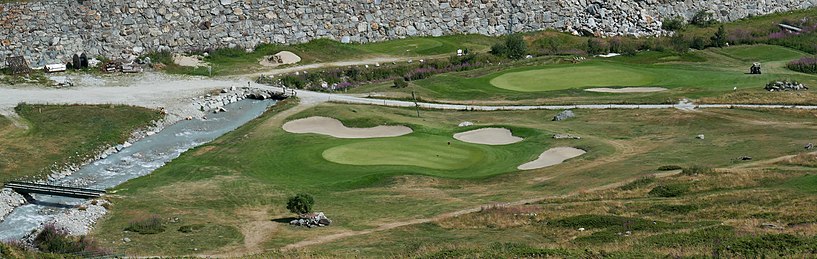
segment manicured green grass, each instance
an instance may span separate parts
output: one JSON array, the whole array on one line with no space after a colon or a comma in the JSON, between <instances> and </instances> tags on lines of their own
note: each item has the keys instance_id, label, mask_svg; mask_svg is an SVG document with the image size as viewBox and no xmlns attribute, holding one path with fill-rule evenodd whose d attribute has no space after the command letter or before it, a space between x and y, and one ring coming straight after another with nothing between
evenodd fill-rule
<instances>
[{"instance_id":1,"label":"manicured green grass","mask_svg":"<svg viewBox=\"0 0 817 259\"><path fill-rule=\"evenodd\" d=\"M450 170L467 168L486 160L493 161L485 150L474 145L455 141L450 137L427 135L413 136L363 141L330 148L323 152L323 157L329 161L342 164L355 165L397 165L422 167L443 170Z\"/></svg>"},{"instance_id":2,"label":"manicured green grass","mask_svg":"<svg viewBox=\"0 0 817 259\"><path fill-rule=\"evenodd\" d=\"M468 49L469 51L484 52L488 51L491 45L501 40L497 38L482 35L470 34L463 35L452 35L437 37L419 37L356 45L358 49L368 52L394 56L423 56L446 55L452 55L456 54L458 49Z\"/></svg>"},{"instance_id":3,"label":"manicured green grass","mask_svg":"<svg viewBox=\"0 0 817 259\"><path fill-rule=\"evenodd\" d=\"M649 75L641 73L637 70L624 69L616 66L600 64L594 64L585 66L558 67L517 72L505 73L490 80L491 84L497 87L514 91L529 92L546 91L588 87L603 87L636 86L647 85L655 81Z\"/></svg>"},{"instance_id":4,"label":"manicured green grass","mask_svg":"<svg viewBox=\"0 0 817 259\"><path fill-rule=\"evenodd\" d=\"M817 85L817 76L793 72L785 68L785 62L807 54L782 47L762 45L752 45L692 52L680 55L669 53L650 51L631 56L622 56L608 59L596 58L576 64L568 63L558 59L545 59L541 62L529 62L524 65L507 67L498 71L494 67L479 70L438 75L427 79L410 82L410 86L405 88L392 88L390 84L372 84L349 90L355 93L375 93L394 98L410 98L413 91L421 100L477 103L484 101L501 101L505 103L524 104L627 103L673 103L682 98L693 99L733 94L735 88L740 92L761 94L766 83L775 80L788 79L803 82L807 85ZM582 89L595 86L610 87L643 86L670 88L664 92L619 94L586 92ZM764 75L747 75L748 68L758 60L763 61Z\"/></svg>"},{"instance_id":5,"label":"manicured green grass","mask_svg":"<svg viewBox=\"0 0 817 259\"><path fill-rule=\"evenodd\" d=\"M19 128L11 124L8 119L0 118L0 182L26 177L39 177L64 164L81 162L100 151L102 146L122 144L134 130L149 125L151 121L160 119L161 115L156 111L144 108L115 105L36 105L20 104L15 110L23 119L21 123L29 126L28 130Z\"/></svg>"}]
</instances>

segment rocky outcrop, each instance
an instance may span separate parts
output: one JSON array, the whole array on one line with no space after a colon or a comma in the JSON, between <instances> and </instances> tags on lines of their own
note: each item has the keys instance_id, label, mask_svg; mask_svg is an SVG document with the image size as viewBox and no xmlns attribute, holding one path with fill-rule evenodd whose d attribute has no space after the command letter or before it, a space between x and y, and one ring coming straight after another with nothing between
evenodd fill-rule
<instances>
[{"instance_id":1,"label":"rocky outcrop","mask_svg":"<svg viewBox=\"0 0 817 259\"><path fill-rule=\"evenodd\" d=\"M165 50L178 52L225 47L252 48L261 43L293 44L320 38L328 38L346 42L369 42L414 36L435 36L464 33L491 35L547 29L603 35L661 35L661 21L665 18L681 15L689 19L699 10L709 10L717 20L726 21L746 17L815 6L817 0L790 0L768 1L742 0L691 1L641 0L518 0L508 1L486 0L343 0L309 1L284 0L280 1L226 0L215 1L195 0L132 0L87 0L81 1L43 0L39 1L18 1L0 5L0 66L8 55L24 55L33 66L68 61L73 54L83 52L90 57L103 56L111 58L127 57L151 51Z\"/></svg>"}]
</instances>

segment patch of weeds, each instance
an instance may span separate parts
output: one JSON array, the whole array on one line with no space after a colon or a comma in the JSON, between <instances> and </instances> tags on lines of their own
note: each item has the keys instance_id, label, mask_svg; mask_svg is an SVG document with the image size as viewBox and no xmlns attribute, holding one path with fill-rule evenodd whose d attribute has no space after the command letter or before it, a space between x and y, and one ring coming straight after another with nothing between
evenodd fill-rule
<instances>
[{"instance_id":1,"label":"patch of weeds","mask_svg":"<svg viewBox=\"0 0 817 259\"><path fill-rule=\"evenodd\" d=\"M775 219L779 218L778 213L772 212L760 212L762 213L757 213L750 215L751 218L760 219Z\"/></svg>"},{"instance_id":2,"label":"patch of weeds","mask_svg":"<svg viewBox=\"0 0 817 259\"><path fill-rule=\"evenodd\" d=\"M49 253L84 255L91 255L98 256L108 254L105 250L101 249L94 240L85 236L75 237L69 236L67 232L56 228L52 225L48 225L34 238L33 245L42 252Z\"/></svg>"},{"instance_id":3,"label":"patch of weeds","mask_svg":"<svg viewBox=\"0 0 817 259\"><path fill-rule=\"evenodd\" d=\"M524 258L539 258L562 257L567 257L576 256L570 251L565 249L535 248L527 245L515 243L501 243L492 245L491 250L497 252L501 257Z\"/></svg>"},{"instance_id":4,"label":"patch of weeds","mask_svg":"<svg viewBox=\"0 0 817 259\"><path fill-rule=\"evenodd\" d=\"M178 231L184 233L190 233L197 232L205 227L205 225L201 224L195 224L191 225L185 225L178 228Z\"/></svg>"},{"instance_id":5,"label":"patch of weeds","mask_svg":"<svg viewBox=\"0 0 817 259\"><path fill-rule=\"evenodd\" d=\"M573 242L583 244L602 244L614 242L619 240L625 237L618 233L607 230L595 232L588 236L579 237L573 240Z\"/></svg>"},{"instance_id":6,"label":"patch of weeds","mask_svg":"<svg viewBox=\"0 0 817 259\"><path fill-rule=\"evenodd\" d=\"M127 231L135 232L141 234L156 234L161 233L165 231L165 227L160 218L156 216L152 216L145 219L137 220L130 222L129 226L124 229Z\"/></svg>"},{"instance_id":7,"label":"patch of weeds","mask_svg":"<svg viewBox=\"0 0 817 259\"><path fill-rule=\"evenodd\" d=\"M657 204L647 208L640 211L643 213L652 213L659 214L663 213L682 214L686 214L699 209L699 206L695 205L687 204Z\"/></svg>"},{"instance_id":8,"label":"patch of weeds","mask_svg":"<svg viewBox=\"0 0 817 259\"><path fill-rule=\"evenodd\" d=\"M670 184L659 185L652 189L648 194L649 196L656 197L677 197L682 195L689 190L689 185L680 183L676 183Z\"/></svg>"},{"instance_id":9,"label":"patch of weeds","mask_svg":"<svg viewBox=\"0 0 817 259\"><path fill-rule=\"evenodd\" d=\"M661 166L656 170L663 171L670 171L679 170L683 170L683 167L676 165L663 165L665 166Z\"/></svg>"},{"instance_id":10,"label":"patch of weeds","mask_svg":"<svg viewBox=\"0 0 817 259\"><path fill-rule=\"evenodd\" d=\"M688 247L708 245L716 246L734 238L735 235L733 227L720 225L714 227L702 229L684 233L665 233L652 236L642 239L642 241L652 246L661 247Z\"/></svg>"},{"instance_id":11,"label":"patch of weeds","mask_svg":"<svg viewBox=\"0 0 817 259\"><path fill-rule=\"evenodd\" d=\"M646 176L648 177L643 177L619 187L620 190L626 191L633 190L645 187L655 182L655 177L653 176Z\"/></svg>"},{"instance_id":12,"label":"patch of weeds","mask_svg":"<svg viewBox=\"0 0 817 259\"><path fill-rule=\"evenodd\" d=\"M618 230L655 230L672 228L669 223L638 218L625 217L612 215L594 215L581 215L560 219L549 223L554 226L570 228L606 229L608 228Z\"/></svg>"},{"instance_id":13,"label":"patch of weeds","mask_svg":"<svg viewBox=\"0 0 817 259\"><path fill-rule=\"evenodd\" d=\"M724 244L717 249L718 253L729 257L764 257L770 255L784 257L791 255L805 253L814 255L817 250L817 241L813 238L796 236L789 234L767 234L759 236L754 236L742 237Z\"/></svg>"}]
</instances>

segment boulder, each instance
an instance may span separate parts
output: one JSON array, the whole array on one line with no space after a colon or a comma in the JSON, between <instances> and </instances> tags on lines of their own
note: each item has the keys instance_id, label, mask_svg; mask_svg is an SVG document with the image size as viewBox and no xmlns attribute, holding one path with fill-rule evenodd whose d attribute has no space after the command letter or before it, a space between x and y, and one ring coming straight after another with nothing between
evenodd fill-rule
<instances>
[{"instance_id":1,"label":"boulder","mask_svg":"<svg viewBox=\"0 0 817 259\"><path fill-rule=\"evenodd\" d=\"M561 112L560 113L553 117L552 121L560 121L575 117L575 114L570 110L566 110Z\"/></svg>"}]
</instances>

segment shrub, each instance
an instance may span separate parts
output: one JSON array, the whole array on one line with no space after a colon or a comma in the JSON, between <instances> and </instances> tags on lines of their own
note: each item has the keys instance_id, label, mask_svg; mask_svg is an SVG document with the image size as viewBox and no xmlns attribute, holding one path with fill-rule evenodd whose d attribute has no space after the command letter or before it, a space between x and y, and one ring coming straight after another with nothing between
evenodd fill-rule
<instances>
[{"instance_id":1,"label":"shrub","mask_svg":"<svg viewBox=\"0 0 817 259\"><path fill-rule=\"evenodd\" d=\"M694 165L683 169L682 172L683 175L693 176L696 175L703 174L711 172L711 169L707 167L699 165Z\"/></svg>"},{"instance_id":2,"label":"shrub","mask_svg":"<svg viewBox=\"0 0 817 259\"><path fill-rule=\"evenodd\" d=\"M160 233L165 231L165 228L160 218L156 216L152 216L145 219L137 220L130 222L129 226L125 228L125 230L142 234L155 234Z\"/></svg>"},{"instance_id":3,"label":"shrub","mask_svg":"<svg viewBox=\"0 0 817 259\"><path fill-rule=\"evenodd\" d=\"M58 229L52 225L46 225L42 231L36 236L33 242L33 245L42 252L48 253L67 254L90 255L96 255L96 256L109 254L109 253L100 248L94 240L87 237L83 236L77 238L68 236L66 232Z\"/></svg>"},{"instance_id":4,"label":"shrub","mask_svg":"<svg viewBox=\"0 0 817 259\"><path fill-rule=\"evenodd\" d=\"M690 22L690 23L699 27L707 27L712 25L716 23L716 22L713 17L712 13L706 10L700 10L695 14Z\"/></svg>"},{"instance_id":5,"label":"shrub","mask_svg":"<svg viewBox=\"0 0 817 259\"><path fill-rule=\"evenodd\" d=\"M603 40L595 38L589 38L587 42L587 49L588 54L592 55L603 54L607 52L608 52L608 48Z\"/></svg>"},{"instance_id":6,"label":"shrub","mask_svg":"<svg viewBox=\"0 0 817 259\"><path fill-rule=\"evenodd\" d=\"M287 208L290 212L298 214L303 214L308 213L312 211L312 207L314 204L314 199L312 195L304 193L301 193L296 195L289 198L287 204Z\"/></svg>"},{"instance_id":7,"label":"shrub","mask_svg":"<svg viewBox=\"0 0 817 259\"><path fill-rule=\"evenodd\" d=\"M507 50L506 45L499 43L495 43L491 48L491 49L490 53L497 56L504 56L507 52Z\"/></svg>"},{"instance_id":8,"label":"shrub","mask_svg":"<svg viewBox=\"0 0 817 259\"><path fill-rule=\"evenodd\" d=\"M519 59L524 58L527 54L527 48L526 43L521 35L517 34L512 34L507 37L505 42L505 46L507 53L507 57L511 59Z\"/></svg>"},{"instance_id":9,"label":"shrub","mask_svg":"<svg viewBox=\"0 0 817 259\"><path fill-rule=\"evenodd\" d=\"M723 25L720 25L716 33L711 37L711 40L712 46L720 48L724 47L727 43L727 38L726 40L727 35L725 29Z\"/></svg>"},{"instance_id":10,"label":"shrub","mask_svg":"<svg viewBox=\"0 0 817 259\"><path fill-rule=\"evenodd\" d=\"M638 189L647 186L655 181L655 177L653 176L646 176L648 177L643 177L619 187L620 190L622 190L626 191Z\"/></svg>"},{"instance_id":11,"label":"shrub","mask_svg":"<svg viewBox=\"0 0 817 259\"><path fill-rule=\"evenodd\" d=\"M772 255L781 257L801 253L813 253L817 248L817 242L812 238L805 238L796 236L789 234L766 234L759 236L751 236L739 238L731 242L722 245L717 250L718 253L724 252L741 257L752 258L756 257L761 258L767 255Z\"/></svg>"},{"instance_id":12,"label":"shrub","mask_svg":"<svg viewBox=\"0 0 817 259\"><path fill-rule=\"evenodd\" d=\"M687 192L689 188L686 184L667 184L665 185L659 185L652 189L648 194L649 196L658 197L677 197Z\"/></svg>"},{"instance_id":13,"label":"shrub","mask_svg":"<svg viewBox=\"0 0 817 259\"><path fill-rule=\"evenodd\" d=\"M404 88L408 86L408 84L405 80L405 79L401 77L402 78L396 78L394 79L394 83L393 87L398 88Z\"/></svg>"},{"instance_id":14,"label":"shrub","mask_svg":"<svg viewBox=\"0 0 817 259\"><path fill-rule=\"evenodd\" d=\"M683 30L686 26L686 22L684 17L682 16L674 16L676 17L664 19L662 23L662 28L663 30L672 31L678 31Z\"/></svg>"},{"instance_id":15,"label":"shrub","mask_svg":"<svg viewBox=\"0 0 817 259\"><path fill-rule=\"evenodd\" d=\"M690 47L694 49L701 50L705 49L708 44L705 38L698 36L695 36L690 44Z\"/></svg>"},{"instance_id":16,"label":"shrub","mask_svg":"<svg viewBox=\"0 0 817 259\"><path fill-rule=\"evenodd\" d=\"M791 70L804 73L817 74L817 57L803 57L803 58L788 63L787 68L791 69Z\"/></svg>"},{"instance_id":17,"label":"shrub","mask_svg":"<svg viewBox=\"0 0 817 259\"><path fill-rule=\"evenodd\" d=\"M674 165L664 165L666 166L661 166L657 169L660 171L667 171L680 170L684 169L680 166Z\"/></svg>"}]
</instances>

